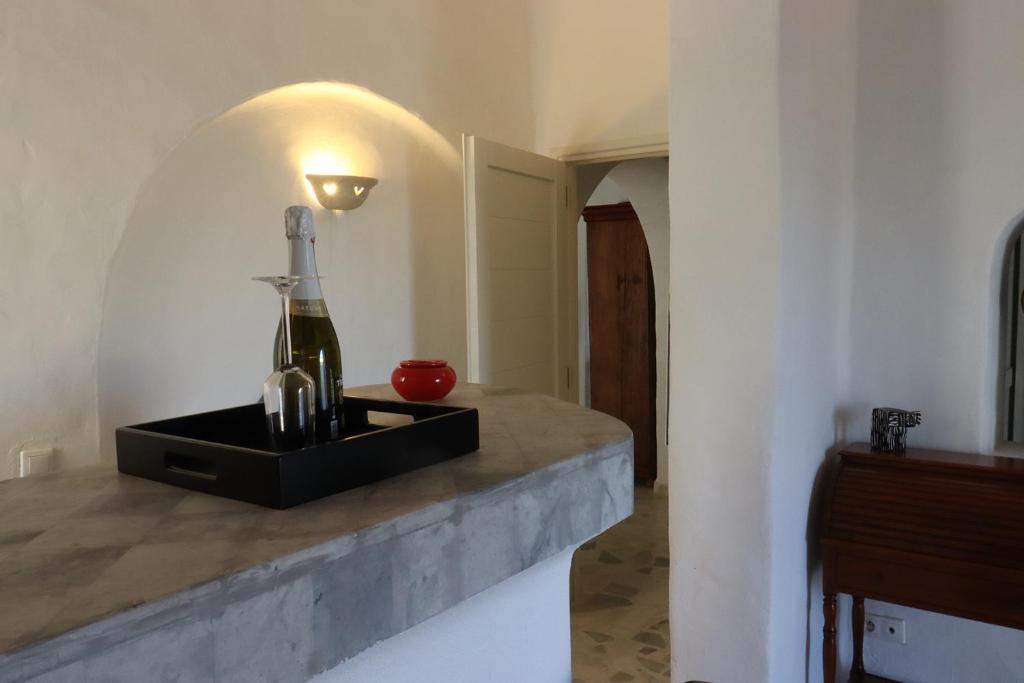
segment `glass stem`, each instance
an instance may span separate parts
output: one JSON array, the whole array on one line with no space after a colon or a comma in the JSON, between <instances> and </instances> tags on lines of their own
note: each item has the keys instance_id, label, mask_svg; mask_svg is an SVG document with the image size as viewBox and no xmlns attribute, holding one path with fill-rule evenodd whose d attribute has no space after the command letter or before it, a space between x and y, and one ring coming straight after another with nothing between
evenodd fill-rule
<instances>
[{"instance_id":1,"label":"glass stem","mask_svg":"<svg viewBox=\"0 0 1024 683\"><path fill-rule=\"evenodd\" d=\"M284 293L281 298L282 304L282 315L284 338L286 364L293 364L292 349L292 339L290 319L290 293Z\"/></svg>"}]
</instances>

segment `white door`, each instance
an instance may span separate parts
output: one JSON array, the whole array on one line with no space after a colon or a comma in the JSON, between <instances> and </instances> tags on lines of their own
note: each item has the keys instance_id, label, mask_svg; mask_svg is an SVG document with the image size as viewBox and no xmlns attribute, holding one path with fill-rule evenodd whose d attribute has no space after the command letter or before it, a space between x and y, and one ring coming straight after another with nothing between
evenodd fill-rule
<instances>
[{"instance_id":1,"label":"white door","mask_svg":"<svg viewBox=\"0 0 1024 683\"><path fill-rule=\"evenodd\" d=\"M464 136L467 248L468 362L469 381L515 387L572 400L576 400L576 275L575 234L567 231L568 194L565 163L472 136Z\"/></svg>"}]
</instances>

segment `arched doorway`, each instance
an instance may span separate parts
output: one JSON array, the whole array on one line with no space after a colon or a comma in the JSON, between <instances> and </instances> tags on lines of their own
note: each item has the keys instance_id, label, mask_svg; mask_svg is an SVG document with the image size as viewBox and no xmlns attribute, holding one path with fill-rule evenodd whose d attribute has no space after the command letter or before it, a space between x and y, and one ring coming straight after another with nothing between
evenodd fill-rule
<instances>
[{"instance_id":1,"label":"arched doorway","mask_svg":"<svg viewBox=\"0 0 1024 683\"><path fill-rule=\"evenodd\" d=\"M577 206L581 217L577 225L581 398L582 404L628 419L619 409L635 409L646 400L654 404L649 412L655 416L646 437L651 451L664 458L668 387L668 195L668 159L650 158L576 167ZM645 680L668 675L670 658L668 611L668 500L654 491L667 492L667 467L653 465L657 488L648 486L652 477L639 467L633 515L581 547L573 557L572 624L573 678L580 681ZM623 394L621 372L624 347L647 361L642 364L652 376L646 389L633 385ZM601 377L609 364L617 367L611 371L612 396L609 400ZM641 430L631 424L639 450L643 449Z\"/></svg>"},{"instance_id":2,"label":"arched doorway","mask_svg":"<svg viewBox=\"0 0 1024 683\"><path fill-rule=\"evenodd\" d=\"M580 403L590 406L590 334L587 224L582 215L586 207L629 202L636 212L650 258L654 301L654 360L655 378L654 439L657 465L653 468L656 472L655 491L660 495L667 493L668 472L667 427L669 396L668 380L669 354L668 341L669 267L668 160L665 156L616 162L588 164L576 167L577 206L580 214L577 229L579 311Z\"/></svg>"}]
</instances>

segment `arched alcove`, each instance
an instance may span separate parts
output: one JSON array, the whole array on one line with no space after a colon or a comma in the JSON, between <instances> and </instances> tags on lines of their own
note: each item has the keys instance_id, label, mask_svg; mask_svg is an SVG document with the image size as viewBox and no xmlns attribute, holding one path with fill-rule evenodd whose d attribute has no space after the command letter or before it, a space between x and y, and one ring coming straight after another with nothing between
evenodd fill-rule
<instances>
[{"instance_id":1,"label":"arched alcove","mask_svg":"<svg viewBox=\"0 0 1024 683\"><path fill-rule=\"evenodd\" d=\"M392 367L402 358L427 355L448 358L460 372L465 366L464 257L461 158L452 145L428 125L397 104L357 86L338 83L303 83L272 90L239 104L194 130L160 165L142 187L109 270L104 297L99 352L98 393L103 452L108 454L116 425L255 401L271 363L271 348L278 310L272 292L249 277L287 271L283 210L292 203L312 206L318 231L317 256L327 303L342 342L347 385L385 382ZM350 212L329 212L318 205L303 174L327 171L376 176L381 180L364 206Z\"/></svg>"},{"instance_id":2,"label":"arched alcove","mask_svg":"<svg viewBox=\"0 0 1024 683\"><path fill-rule=\"evenodd\" d=\"M998 321L998 343L996 369L995 421L996 425L995 446L1024 447L1024 217L1018 216L1011 222L1000 241L995 270L998 279L993 299L998 302L996 317Z\"/></svg>"}]
</instances>

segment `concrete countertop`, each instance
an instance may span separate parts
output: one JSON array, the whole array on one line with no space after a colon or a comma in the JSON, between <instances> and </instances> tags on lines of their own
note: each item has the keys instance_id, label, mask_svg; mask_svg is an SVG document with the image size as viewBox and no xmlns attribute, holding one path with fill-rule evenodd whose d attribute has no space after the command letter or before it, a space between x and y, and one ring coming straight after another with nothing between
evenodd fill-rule
<instances>
[{"instance_id":1,"label":"concrete countertop","mask_svg":"<svg viewBox=\"0 0 1024 683\"><path fill-rule=\"evenodd\" d=\"M551 398L478 385L460 385L444 403L480 409L480 451L395 478L281 511L198 493L117 473L112 465L0 482L0 681L245 681L258 680L303 681L563 550L591 538L632 513L632 437L627 427L614 418ZM395 399L389 385L349 390L352 395Z\"/></svg>"}]
</instances>

